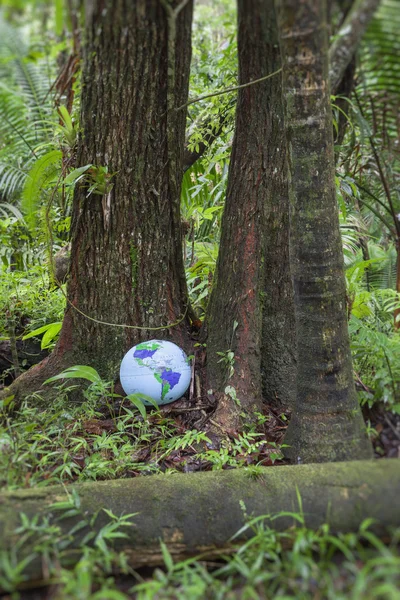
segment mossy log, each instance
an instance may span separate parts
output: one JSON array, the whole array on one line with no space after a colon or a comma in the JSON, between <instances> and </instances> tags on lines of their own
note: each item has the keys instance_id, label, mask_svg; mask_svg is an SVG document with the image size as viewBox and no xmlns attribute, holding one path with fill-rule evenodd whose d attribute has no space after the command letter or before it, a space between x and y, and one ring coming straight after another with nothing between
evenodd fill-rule
<instances>
[{"instance_id":1,"label":"mossy log","mask_svg":"<svg viewBox=\"0 0 400 600\"><path fill-rule=\"evenodd\" d=\"M164 540L175 560L202 553L211 556L232 550L232 536L246 523L246 518L283 512L303 512L306 526L314 529L327 522L333 531L357 531L364 518L376 519L374 527L378 535L384 535L389 527L400 526L400 507L398 501L398 491L400 487L400 460L380 460L261 468L259 473L245 468L236 470L190 474L160 475L130 479L75 484L67 488L60 486L19 490L0 494L0 551L14 549L19 536L15 531L20 524L19 512L31 519L36 515L49 517L51 523L57 523L63 533L68 533L77 522L82 520L82 515L65 518L65 513L53 509L51 505L67 499L67 490L75 489L80 499L82 513L89 519L100 510L93 526L97 531L109 521L109 517L101 508L109 509L118 516L136 513L133 526L124 528L127 538L117 540L116 548L125 550L132 566L163 564L159 540ZM283 516L270 522L272 527L281 531L295 524L293 517ZM79 543L88 530L80 530L69 549L74 548L72 562L77 562L80 556ZM29 567L29 578L41 579L42 563L33 561ZM252 535L251 530L246 530L235 542Z\"/></svg>"}]
</instances>

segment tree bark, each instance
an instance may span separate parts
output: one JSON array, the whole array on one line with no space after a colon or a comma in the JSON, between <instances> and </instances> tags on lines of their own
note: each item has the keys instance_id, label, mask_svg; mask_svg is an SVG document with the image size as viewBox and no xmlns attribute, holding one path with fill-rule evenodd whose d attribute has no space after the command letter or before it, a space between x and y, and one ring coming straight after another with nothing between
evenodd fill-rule
<instances>
[{"instance_id":1,"label":"tree bark","mask_svg":"<svg viewBox=\"0 0 400 600\"><path fill-rule=\"evenodd\" d=\"M354 385L346 316L344 268L335 189L333 139L328 72L328 49L325 2L308 0L299 3L295 0L277 0L283 70L283 95L286 106L286 129L290 178L290 248L295 304L298 361L296 406L284 440L291 446L286 453L292 461L301 462L333 461L365 458L371 456L372 449L367 437Z\"/></svg>"},{"instance_id":2,"label":"tree bark","mask_svg":"<svg viewBox=\"0 0 400 600\"><path fill-rule=\"evenodd\" d=\"M239 90L237 105L236 125L229 171L227 194L221 228L221 238L214 285L206 318L208 386L216 392L219 403L214 419L223 428L237 430L240 426L240 415L244 413L253 420L255 411L260 411L262 399L261 366L262 312L262 295L270 309L280 292L271 295L271 287L288 267L288 263L271 277L269 271L279 260L275 254L274 243L278 243L280 233L284 235L282 217L285 207L285 182L284 153L280 154L283 140L277 132L281 100L278 84L266 81ZM247 83L271 72L277 61L273 35L274 23L268 10L274 7L272 3L259 0L238 0L238 15L239 84ZM263 346L267 360L263 361L264 371L270 374L272 365L268 360L269 347ZM265 326L270 327L275 317L273 307L265 321ZM235 389L237 399L224 392L227 385ZM269 219L270 235L266 241L265 223ZM268 341L273 337L272 326L268 333ZM229 364L227 351L232 353ZM268 290L263 290L264 279Z\"/></svg>"},{"instance_id":3,"label":"tree bark","mask_svg":"<svg viewBox=\"0 0 400 600\"><path fill-rule=\"evenodd\" d=\"M400 526L397 492L400 486L400 462L395 460L379 460L317 465L288 466L263 468L256 478L246 469L190 474L177 474L172 477L161 475L122 480L75 484L67 488L61 486L13 491L0 494L0 551L15 549L21 534L15 532L20 525L19 513L24 513L27 520L47 518L50 524L60 527L60 532L55 538L68 534L77 523L85 521L87 525L74 535L65 555L65 562L71 565L79 561L83 548L80 542L91 529L97 533L110 520L102 508L110 510L117 516L138 513L131 518L133 526L122 528L127 538L117 540L116 549L125 550L129 563L135 568L163 564L163 559L160 549L160 540L164 541L176 561L204 552L203 558L227 553L235 548L230 538L246 523L245 513L252 518L286 512L286 516L266 521L269 527L281 531L298 524L288 513L303 514L305 527L316 529L325 523L329 524L332 532L356 532L367 517L376 521L371 528L381 536L390 528ZM68 507L57 511L52 505L56 502L71 501L71 487L78 494L81 504L75 514L65 517ZM43 577L42 569L51 567L40 556L28 566L27 575L31 580ZM34 536L24 544L21 553L32 554L35 542L41 544ZM252 536L254 532L250 527L235 540L235 545ZM97 513L92 529L88 524Z\"/></svg>"},{"instance_id":4,"label":"tree bark","mask_svg":"<svg viewBox=\"0 0 400 600\"><path fill-rule=\"evenodd\" d=\"M172 10L179 2L108 0L95 0L86 4L86 45L84 51L81 117L82 132L78 150L78 166L93 164L85 180L75 191L71 231L72 244L67 306L59 343L47 362L16 381L16 387L7 392L34 390L44 379L72 364L90 364L106 379L115 379L121 359L128 348L144 339L159 337L172 339L188 350L189 306L183 261L180 216L180 191L185 130L185 112L173 110L187 101L191 50L192 0L174 17ZM179 326L168 327L179 320Z\"/></svg>"},{"instance_id":5,"label":"tree bark","mask_svg":"<svg viewBox=\"0 0 400 600\"><path fill-rule=\"evenodd\" d=\"M268 112L264 132L264 160L267 167L266 179L262 181L264 200L263 280L261 293L262 303L262 322L261 363L263 398L268 404L281 404L292 407L295 401L296 362L297 358L296 345L293 288L291 277L289 257L289 211L288 178L282 95L282 84L281 75L266 81L264 101ZM265 58L266 73L276 71L281 65L277 24L273 0L259 2L258 12L262 17L263 32L261 37Z\"/></svg>"},{"instance_id":6,"label":"tree bark","mask_svg":"<svg viewBox=\"0 0 400 600\"><path fill-rule=\"evenodd\" d=\"M332 94L337 94L342 78L356 51L364 33L379 5L380 0L355 0L354 4L343 23L329 51L331 90Z\"/></svg>"}]
</instances>

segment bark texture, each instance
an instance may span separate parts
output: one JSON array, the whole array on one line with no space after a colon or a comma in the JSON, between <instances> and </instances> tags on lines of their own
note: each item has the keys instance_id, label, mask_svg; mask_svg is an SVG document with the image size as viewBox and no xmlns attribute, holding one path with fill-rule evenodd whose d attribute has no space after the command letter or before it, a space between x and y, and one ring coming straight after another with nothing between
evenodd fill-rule
<instances>
[{"instance_id":1,"label":"bark texture","mask_svg":"<svg viewBox=\"0 0 400 600\"><path fill-rule=\"evenodd\" d=\"M261 180L261 187L264 197L263 247L264 251L263 278L261 294L263 314L262 318L261 363L263 398L268 403L293 406L295 401L296 355L296 343L293 290L289 260L289 207L286 150L282 96L282 81L279 75L266 81L263 102L267 111L267 117L262 128L264 161L267 176ZM252 19L260 18L262 29L260 39L266 73L276 71L281 65L277 24L273 0L266 0L253 7ZM246 11L250 9L249 2L245 2ZM254 106L253 111L261 110Z\"/></svg>"},{"instance_id":2,"label":"bark texture","mask_svg":"<svg viewBox=\"0 0 400 600\"><path fill-rule=\"evenodd\" d=\"M21 392L32 391L46 378L71 364L90 364L105 378L115 379L120 361L127 349L141 340L158 337L173 339L187 349L188 301L183 261L180 216L180 190L185 133L185 112L173 109L187 101L190 62L192 2L188 2L174 19L171 13L178 2L108 0L93 0L86 3L86 44L84 48L81 118L82 133L78 150L78 165L94 165L75 193L73 205L71 257L67 307L59 343L49 360L16 382ZM150 328L166 326L181 319L180 326L155 331ZM138 326L144 329L128 329L123 325ZM116 328L103 322L121 325Z\"/></svg>"},{"instance_id":3,"label":"bark texture","mask_svg":"<svg viewBox=\"0 0 400 600\"><path fill-rule=\"evenodd\" d=\"M206 324L207 338L207 369L208 385L216 392L219 403L214 419L225 428L237 430L240 426L240 413L245 412L251 418L256 410L260 410L262 400L261 377L261 345L262 313L261 300L264 254L264 212L269 179L274 168L273 157L275 150L270 147L270 124L269 115L271 108L268 104L270 87L268 80L240 90L238 95L235 133L229 170L227 194L221 228L221 238L214 285L209 304ZM258 79L269 72L270 63L269 52L270 41L264 39L267 29L267 13L262 0L238 0L238 15L239 84ZM227 384L235 389L238 402L224 391ZM233 352L230 363L218 353Z\"/></svg>"},{"instance_id":4,"label":"bark texture","mask_svg":"<svg viewBox=\"0 0 400 600\"><path fill-rule=\"evenodd\" d=\"M337 94L344 74L351 61L366 30L380 3L380 0L355 0L353 5L336 36L329 52L331 91L333 94Z\"/></svg>"},{"instance_id":5,"label":"bark texture","mask_svg":"<svg viewBox=\"0 0 400 600\"><path fill-rule=\"evenodd\" d=\"M60 486L15 491L0 494L0 551L11 550L19 537L15 530L20 524L19 513L24 513L29 520L36 516L46 518L66 535L77 523L85 519L88 524L94 515L99 512L93 528L97 532L110 520L101 507L111 510L117 516L138 513L133 519L134 525L123 529L126 539L117 540L117 549L125 549L130 564L134 567L164 564L159 542L163 539L174 559L179 560L201 553L209 557L221 553L225 554L234 548L230 539L245 523L243 503L250 518L266 515L275 515L280 512L301 512L298 501L300 494L305 525L314 529L328 522L333 532L356 532L365 518L376 520L373 529L382 536L390 527L400 526L397 492L400 486L400 462L395 460L383 460L314 465L288 466L265 468L257 478L252 477L247 469L168 476L158 475L133 479L76 484L68 488ZM79 494L81 508L73 515L65 518L66 511L56 510L51 504L68 500L67 492L72 488ZM66 554L70 564L77 563L82 552L81 540L91 530L88 526L74 534ZM42 559L29 564L27 575L32 579L40 579L49 567ZM297 524L289 515L267 522L275 530L284 530ZM28 554L32 551L31 543L37 541L32 536L22 550ZM234 543L240 542L252 535L253 531L249 528Z\"/></svg>"},{"instance_id":6,"label":"bark texture","mask_svg":"<svg viewBox=\"0 0 400 600\"><path fill-rule=\"evenodd\" d=\"M87 198L87 191L84 187L77 191L74 202L69 298L73 305L98 320L152 328L175 322L185 313L188 303L183 265L179 210L179 190L170 174L171 160L181 170L186 115L171 111L170 98L179 106L187 100L190 56L191 2L177 17L175 37L172 46L175 51L175 89L170 89L169 57L171 52L171 30L167 21L167 12L159 0L132 2L97 2L88 25L83 74L83 99L81 120L84 130L79 159L80 164L106 165L109 173L115 173L112 190L101 195L93 194ZM185 322L181 328L162 330L155 335L152 331L108 327L89 320L68 307L64 328L71 327L74 354L82 355L106 377L112 377L126 349L144 338L171 336L183 343ZM174 140L169 140L168 119L174 119Z\"/></svg>"},{"instance_id":7,"label":"bark texture","mask_svg":"<svg viewBox=\"0 0 400 600\"><path fill-rule=\"evenodd\" d=\"M372 450L367 437L354 386L346 316L344 269L335 189L333 140L328 73L328 53L325 2L286 0L277 0L283 69L283 95L286 106L286 129L290 179L290 250L295 302L298 360L296 405L285 440L290 445L287 454L293 462L322 462L365 458L371 456Z\"/></svg>"}]
</instances>

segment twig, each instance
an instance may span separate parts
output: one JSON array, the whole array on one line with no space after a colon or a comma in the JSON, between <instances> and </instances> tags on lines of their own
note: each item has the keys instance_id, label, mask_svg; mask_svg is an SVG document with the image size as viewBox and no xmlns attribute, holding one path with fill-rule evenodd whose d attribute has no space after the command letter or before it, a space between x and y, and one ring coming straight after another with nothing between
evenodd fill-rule
<instances>
[{"instance_id":1,"label":"twig","mask_svg":"<svg viewBox=\"0 0 400 600\"><path fill-rule=\"evenodd\" d=\"M196 374L195 377L196 397L199 398L201 397L201 387L200 378L198 374Z\"/></svg>"},{"instance_id":2,"label":"twig","mask_svg":"<svg viewBox=\"0 0 400 600\"><path fill-rule=\"evenodd\" d=\"M224 435L227 435L227 431L218 423L212 419L210 417L209 421L211 424L218 428L222 431Z\"/></svg>"},{"instance_id":3,"label":"twig","mask_svg":"<svg viewBox=\"0 0 400 600\"><path fill-rule=\"evenodd\" d=\"M195 374L194 376L195 370L195 356L194 356L191 368L191 378L189 394L189 400L191 400L193 399L194 391L194 380Z\"/></svg>"},{"instance_id":4,"label":"twig","mask_svg":"<svg viewBox=\"0 0 400 600\"><path fill-rule=\"evenodd\" d=\"M396 428L393 425L387 415L385 415L385 420L389 426L390 427L397 438L398 439L400 440L400 435Z\"/></svg>"},{"instance_id":5,"label":"twig","mask_svg":"<svg viewBox=\"0 0 400 600\"><path fill-rule=\"evenodd\" d=\"M183 414L187 412L201 411L202 409L209 408L207 405L201 405L196 407L180 408L175 408L177 409L172 408L165 412L171 413L182 414Z\"/></svg>"},{"instance_id":6,"label":"twig","mask_svg":"<svg viewBox=\"0 0 400 600\"><path fill-rule=\"evenodd\" d=\"M178 111L194 103L196 103L204 99L205 99L225 94L244 88L248 87L255 84L266 80L278 74L283 70L280 68L272 73L255 80L246 83L221 90L217 92L212 93L197 97L188 101L188 102L176 108L175 110Z\"/></svg>"}]
</instances>

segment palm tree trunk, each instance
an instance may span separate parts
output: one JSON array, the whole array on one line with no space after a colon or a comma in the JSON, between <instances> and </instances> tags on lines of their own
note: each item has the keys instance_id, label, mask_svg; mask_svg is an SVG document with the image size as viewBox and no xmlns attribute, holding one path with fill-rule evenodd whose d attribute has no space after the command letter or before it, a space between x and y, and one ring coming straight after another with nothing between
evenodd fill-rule
<instances>
[{"instance_id":1,"label":"palm tree trunk","mask_svg":"<svg viewBox=\"0 0 400 600\"><path fill-rule=\"evenodd\" d=\"M321 0L277 0L277 7L283 68L283 95L286 107L286 131L290 172L290 250L295 302L298 359L297 392L295 409L287 432L286 443L290 444L287 455L294 462L323 462L365 458L371 456L372 450L367 437L354 385L346 315L344 268L334 178L334 154L328 71L328 42L326 22L326 3Z\"/></svg>"}]
</instances>

